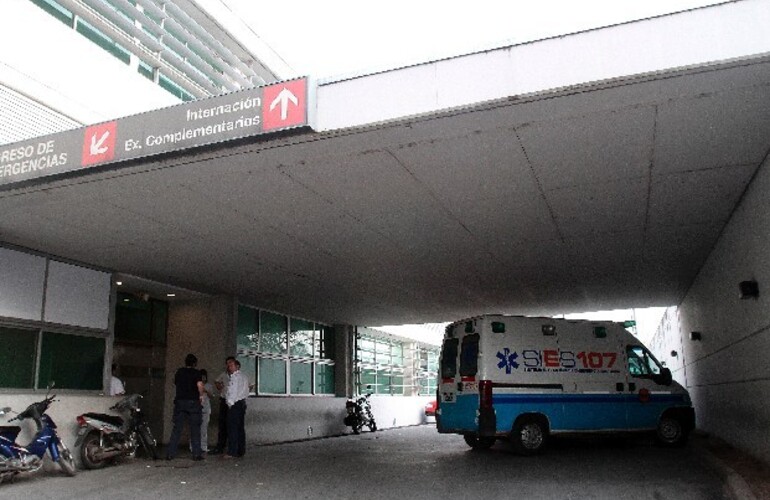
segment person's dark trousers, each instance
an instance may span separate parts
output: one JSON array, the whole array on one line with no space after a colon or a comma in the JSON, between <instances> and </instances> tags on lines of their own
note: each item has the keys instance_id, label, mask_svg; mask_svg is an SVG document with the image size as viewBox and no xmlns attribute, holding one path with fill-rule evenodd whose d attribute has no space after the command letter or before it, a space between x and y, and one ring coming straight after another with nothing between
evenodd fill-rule
<instances>
[{"instance_id":1,"label":"person's dark trousers","mask_svg":"<svg viewBox=\"0 0 770 500\"><path fill-rule=\"evenodd\" d=\"M166 454L167 458L174 458L176 455L181 434L183 428L186 422L189 426L193 457L198 457L202 456L200 437L200 430L202 419L202 406L198 400L177 400L174 402L173 421L173 427Z\"/></svg>"},{"instance_id":2,"label":"person's dark trousers","mask_svg":"<svg viewBox=\"0 0 770 500\"><path fill-rule=\"evenodd\" d=\"M239 457L245 455L245 428L244 430L245 420L246 404L245 400L240 400L228 409L227 427L228 439L228 444L227 451L228 455Z\"/></svg>"},{"instance_id":3,"label":"person's dark trousers","mask_svg":"<svg viewBox=\"0 0 770 500\"><path fill-rule=\"evenodd\" d=\"M217 444L214 450L219 453L223 453L227 450L228 436L228 407L225 398L219 398L218 434Z\"/></svg>"}]
</instances>

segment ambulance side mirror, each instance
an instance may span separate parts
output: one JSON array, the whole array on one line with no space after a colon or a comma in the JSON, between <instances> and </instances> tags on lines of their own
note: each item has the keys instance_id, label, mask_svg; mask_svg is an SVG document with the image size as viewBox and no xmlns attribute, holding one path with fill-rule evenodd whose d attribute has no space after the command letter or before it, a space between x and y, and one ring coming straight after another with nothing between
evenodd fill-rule
<instances>
[{"instance_id":1,"label":"ambulance side mirror","mask_svg":"<svg viewBox=\"0 0 770 500\"><path fill-rule=\"evenodd\" d=\"M667 386L671 385L673 380L671 370L668 368L662 367L660 373L653 377L653 381L658 384Z\"/></svg>"}]
</instances>

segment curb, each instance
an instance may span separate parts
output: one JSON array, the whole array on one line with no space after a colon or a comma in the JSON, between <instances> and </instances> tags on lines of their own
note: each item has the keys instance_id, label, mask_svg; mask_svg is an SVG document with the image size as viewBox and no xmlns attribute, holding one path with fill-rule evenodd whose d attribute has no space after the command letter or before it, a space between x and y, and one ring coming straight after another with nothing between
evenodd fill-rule
<instances>
[{"instance_id":1,"label":"curb","mask_svg":"<svg viewBox=\"0 0 770 500\"><path fill-rule=\"evenodd\" d=\"M699 445L703 457L711 467L715 469L722 478L725 484L725 490L732 500L759 500L743 477L723 461L714 455L706 446Z\"/></svg>"}]
</instances>

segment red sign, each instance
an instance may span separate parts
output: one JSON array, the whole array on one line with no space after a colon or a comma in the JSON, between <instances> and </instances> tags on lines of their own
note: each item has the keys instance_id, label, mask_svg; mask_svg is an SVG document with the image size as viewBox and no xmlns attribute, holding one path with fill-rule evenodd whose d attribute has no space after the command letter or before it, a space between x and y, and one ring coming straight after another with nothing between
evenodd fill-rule
<instances>
[{"instance_id":1,"label":"red sign","mask_svg":"<svg viewBox=\"0 0 770 500\"><path fill-rule=\"evenodd\" d=\"M115 155L115 149L117 130L117 122L113 121L86 128L84 136L82 152L82 165L85 166L112 160Z\"/></svg>"},{"instance_id":2,"label":"red sign","mask_svg":"<svg viewBox=\"0 0 770 500\"><path fill-rule=\"evenodd\" d=\"M306 78L268 86L264 88L262 108L263 120L263 131L306 124L307 94Z\"/></svg>"}]
</instances>

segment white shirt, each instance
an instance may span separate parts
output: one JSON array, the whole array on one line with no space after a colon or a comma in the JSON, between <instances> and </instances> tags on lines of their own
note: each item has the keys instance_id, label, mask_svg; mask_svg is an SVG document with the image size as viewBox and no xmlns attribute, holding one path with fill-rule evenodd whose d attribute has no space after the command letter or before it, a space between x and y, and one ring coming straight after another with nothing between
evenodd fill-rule
<instances>
[{"instance_id":1,"label":"white shirt","mask_svg":"<svg viewBox=\"0 0 770 500\"><path fill-rule=\"evenodd\" d=\"M113 375L111 379L110 390L110 396L114 396L121 395L125 393L125 389L124 385L120 379Z\"/></svg>"},{"instance_id":2,"label":"white shirt","mask_svg":"<svg viewBox=\"0 0 770 500\"><path fill-rule=\"evenodd\" d=\"M220 398L226 399L227 395L227 391L229 382L229 376L227 371L223 371L215 380L215 384L221 384L222 388L219 392Z\"/></svg>"},{"instance_id":3,"label":"white shirt","mask_svg":"<svg viewBox=\"0 0 770 500\"><path fill-rule=\"evenodd\" d=\"M211 383L205 383L204 386L205 391L201 400L202 406L202 413L211 413L211 406L209 394L213 394L213 387Z\"/></svg>"},{"instance_id":4,"label":"white shirt","mask_svg":"<svg viewBox=\"0 0 770 500\"><path fill-rule=\"evenodd\" d=\"M227 405L230 407L237 402L248 398L249 394L249 381L247 377L238 370L230 375L230 379L227 388L227 396L226 394Z\"/></svg>"}]
</instances>

